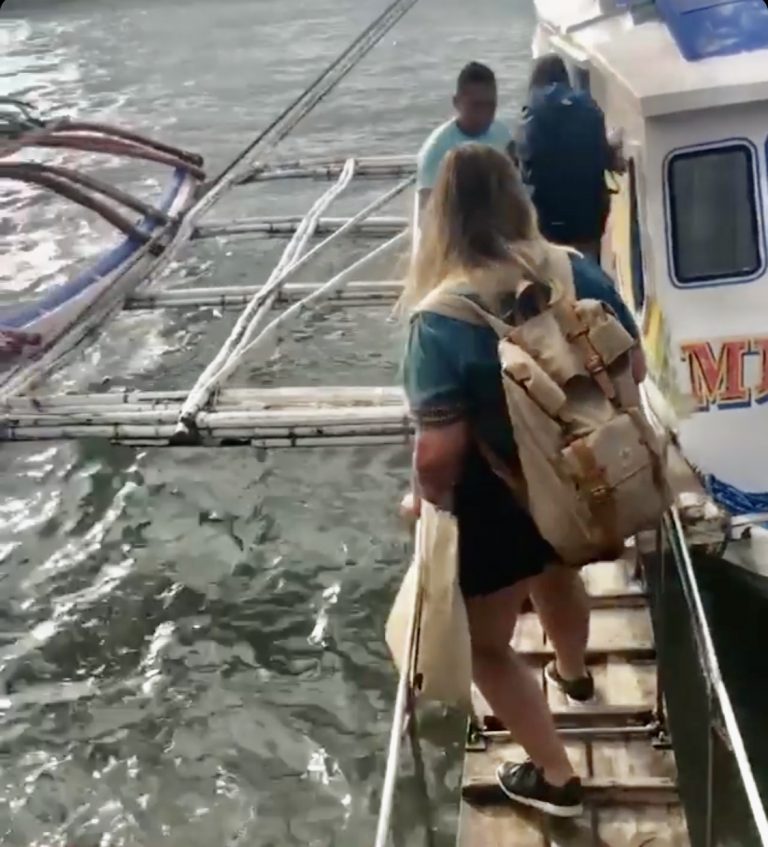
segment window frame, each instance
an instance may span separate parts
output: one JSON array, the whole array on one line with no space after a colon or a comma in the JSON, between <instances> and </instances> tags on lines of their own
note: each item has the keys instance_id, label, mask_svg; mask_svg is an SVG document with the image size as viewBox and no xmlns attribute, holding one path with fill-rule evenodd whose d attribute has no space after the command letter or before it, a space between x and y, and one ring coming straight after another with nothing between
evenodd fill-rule
<instances>
[{"instance_id":1,"label":"window frame","mask_svg":"<svg viewBox=\"0 0 768 847\"><path fill-rule=\"evenodd\" d=\"M631 284L635 311L639 314L643 314L648 297L645 267L645 254L642 231L636 162L634 157L630 155L627 161L627 170L629 213L629 240Z\"/></svg>"},{"instance_id":2,"label":"window frame","mask_svg":"<svg viewBox=\"0 0 768 847\"><path fill-rule=\"evenodd\" d=\"M572 69L569 69L574 89L581 92L591 94L591 75L589 67L584 67L574 63Z\"/></svg>"},{"instance_id":3,"label":"window frame","mask_svg":"<svg viewBox=\"0 0 768 847\"><path fill-rule=\"evenodd\" d=\"M743 137L734 137L706 143L675 148L666 155L663 164L664 209L664 224L669 278L677 289L693 289L743 284L755 281L765 274L766 266L766 247L763 208L763 200L761 188L763 183L762 164L756 144L750 139ZM758 264L756 268L742 274L700 276L689 280L681 280L677 275L674 223L674 206L671 194L671 171L673 162L680 158L692 158L705 155L709 152L721 151L735 148L740 148L749 154L751 166L750 181L752 206L754 211L754 232L758 254Z\"/></svg>"}]
</instances>

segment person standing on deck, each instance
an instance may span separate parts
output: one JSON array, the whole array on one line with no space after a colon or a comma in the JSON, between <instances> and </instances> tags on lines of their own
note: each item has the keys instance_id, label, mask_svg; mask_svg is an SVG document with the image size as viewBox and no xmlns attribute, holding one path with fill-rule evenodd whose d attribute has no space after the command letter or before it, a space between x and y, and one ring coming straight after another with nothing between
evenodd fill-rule
<instances>
[{"instance_id":1,"label":"person standing on deck","mask_svg":"<svg viewBox=\"0 0 768 847\"><path fill-rule=\"evenodd\" d=\"M600 246L610 208L610 192L606 182L607 172L625 170L619 147L608 140L603 112L587 91L576 91L571 84L565 63L559 55L551 54L535 60L530 78L528 98L517 133L515 148L524 180L530 190L533 203L537 211L542 234L552 242L571 246L600 260Z\"/></svg>"},{"instance_id":2,"label":"person standing on deck","mask_svg":"<svg viewBox=\"0 0 768 847\"><path fill-rule=\"evenodd\" d=\"M576 816L582 812L582 788L558 735L544 694L530 669L510 646L518 614L529 595L557 655L546 671L549 679L572 699L586 701L594 695L594 683L584 664L589 626L589 602L578 571L558 565L556 555L513 492L491 468L487 457L494 456L496 465L514 466L516 449L501 381L496 335L492 329L419 308L422 301L444 283L459 282L484 304L501 303L514 285L520 266L536 267L556 250L541 237L529 196L511 159L488 147L474 144L455 148L443 161L430 203L430 210L400 305L412 311L404 368L404 386L416 428L413 462L414 490L402 504L417 516L422 498L456 515L459 535L459 581L466 603L471 637L474 680L496 715L531 758L523 763L505 763L497 771L502 790L513 800L557 816ZM609 305L635 339L638 329L607 276L592 260L576 255L570 257L577 298L599 299ZM632 351L633 376L639 383L644 375L644 361L639 346Z\"/></svg>"},{"instance_id":3,"label":"person standing on deck","mask_svg":"<svg viewBox=\"0 0 768 847\"><path fill-rule=\"evenodd\" d=\"M497 103L497 87L495 75L489 67L477 62L470 62L461 71L458 77L453 103L456 115L433 131L424 143L418 155L417 166L417 183L419 214L423 212L435 184L440 166L447 153L458 146L468 143L483 143L502 151L508 150L512 142L512 132L495 118Z\"/></svg>"}]
</instances>

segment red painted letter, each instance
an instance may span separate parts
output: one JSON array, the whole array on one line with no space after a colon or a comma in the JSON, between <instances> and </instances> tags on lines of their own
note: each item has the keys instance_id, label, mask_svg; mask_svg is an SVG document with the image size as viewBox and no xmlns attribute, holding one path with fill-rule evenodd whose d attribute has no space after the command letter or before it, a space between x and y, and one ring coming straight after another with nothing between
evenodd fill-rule
<instances>
[{"instance_id":1,"label":"red painted letter","mask_svg":"<svg viewBox=\"0 0 768 847\"><path fill-rule=\"evenodd\" d=\"M699 411L707 411L712 403L721 408L748 405L751 399L751 390L744 385L744 359L746 354L750 352L750 341L745 339L724 340L717 359L709 342L693 342L681 345L682 357L688 364L692 391L697 402Z\"/></svg>"},{"instance_id":2,"label":"red painted letter","mask_svg":"<svg viewBox=\"0 0 768 847\"><path fill-rule=\"evenodd\" d=\"M752 350L760 355L760 375L759 382L754 392L754 399L756 403L760 404L768 402L768 338L756 338L752 340Z\"/></svg>"}]
</instances>

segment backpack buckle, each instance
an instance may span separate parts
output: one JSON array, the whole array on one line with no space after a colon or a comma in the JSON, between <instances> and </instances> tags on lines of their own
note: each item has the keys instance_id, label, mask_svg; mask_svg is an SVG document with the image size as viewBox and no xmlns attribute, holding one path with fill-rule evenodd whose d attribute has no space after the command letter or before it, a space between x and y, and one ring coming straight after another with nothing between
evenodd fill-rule
<instances>
[{"instance_id":1,"label":"backpack buckle","mask_svg":"<svg viewBox=\"0 0 768 847\"><path fill-rule=\"evenodd\" d=\"M596 354L588 357L585 362L585 369L592 375L605 371L606 367L601 357Z\"/></svg>"}]
</instances>

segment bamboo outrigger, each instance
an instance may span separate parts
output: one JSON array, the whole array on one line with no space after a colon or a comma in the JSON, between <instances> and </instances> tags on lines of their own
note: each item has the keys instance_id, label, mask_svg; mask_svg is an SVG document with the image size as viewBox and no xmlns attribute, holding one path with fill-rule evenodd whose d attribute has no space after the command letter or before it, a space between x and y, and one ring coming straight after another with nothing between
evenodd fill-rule
<instances>
[{"instance_id":1,"label":"bamboo outrigger","mask_svg":"<svg viewBox=\"0 0 768 847\"><path fill-rule=\"evenodd\" d=\"M387 208L413 185L415 168L413 155L272 163L267 157L274 147L417 1L397 0L292 104L214 180L203 183L199 160L183 159L185 188L198 187L175 208L158 208L67 172L11 169L4 173L90 189L143 215L153 228L140 234L113 216L115 225L138 241L124 263L75 319L58 324L43 346L6 349L5 370L0 346L0 441L98 437L130 444L282 447L403 443L411 431L401 391L390 387L278 387L230 386L232 376L246 359L250 367L269 356L286 326L310 309L325 306L385 307L397 298L396 263L411 242L406 220ZM587 788L587 812L576 823L556 824L500 799L493 777L498 760L522 755L479 699L468 736L458 847L597 845L628 847L720 844L715 796L714 757L730 754L753 844L768 846L768 824L720 672L689 556L690 538L673 508L653 543L636 547L624 560L591 566L585 573L594 608L589 654L600 697L592 707L571 708L550 688L546 692ZM197 309L240 309L234 329L194 385L173 390L49 393L44 381L122 310ZM685 633L692 646L689 661L703 671L706 737L698 745L706 752L706 822L701 826L683 814L674 755L669 742L666 704L673 684L666 624L677 597L684 597ZM165 274L182 249L202 239L241 236L289 239L280 259L269 278L255 286L168 287ZM209 221L206 215L226 192L281 180L331 181L331 185L305 215ZM399 679L375 847L388 844L402 741L409 724L417 755L416 717L406 667ZM327 281L297 282L294 278L331 247L355 236L382 242ZM25 125L12 142L17 153L55 129L80 149L92 149L88 126L42 126L25 114ZM328 217L329 206L357 180L383 182L382 193L350 218ZM515 638L515 647L539 668L551 651L533 615L523 618ZM109 144L112 153L134 153L138 137L119 131ZM672 708L669 722L676 745L685 748L681 720ZM385 268L388 279L365 279L370 267ZM181 151L157 147L155 154L179 158Z\"/></svg>"}]
</instances>

